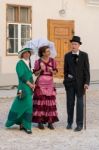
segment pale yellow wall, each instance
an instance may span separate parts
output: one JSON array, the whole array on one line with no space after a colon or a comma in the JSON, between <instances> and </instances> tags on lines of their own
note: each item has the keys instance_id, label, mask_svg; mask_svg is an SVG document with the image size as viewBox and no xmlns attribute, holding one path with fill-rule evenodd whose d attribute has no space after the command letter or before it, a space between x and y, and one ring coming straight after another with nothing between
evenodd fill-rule
<instances>
[{"instance_id":1,"label":"pale yellow wall","mask_svg":"<svg viewBox=\"0 0 99 150\"><path fill-rule=\"evenodd\" d=\"M47 30L46 25L47 27L47 21L46 21L48 18L55 19L74 20L75 22L75 34L81 36L83 44L81 48L85 51L89 53L91 68L92 69L99 69L99 30L99 18L98 20L99 12L99 7L89 7L85 1L86 0L65 0L63 1L67 2L66 14L64 17L60 16L58 12L61 8L61 0L42 0L42 3L41 0L35 0L34 6L33 9L34 16L33 17L34 22L33 25L34 29L33 34L34 32L34 37L42 36L46 37L47 35Z\"/></svg>"},{"instance_id":2,"label":"pale yellow wall","mask_svg":"<svg viewBox=\"0 0 99 150\"><path fill-rule=\"evenodd\" d=\"M33 2L32 0L4 0L0 1L0 48L1 64L1 73L3 74L7 74L5 73L10 74L11 72L11 74L15 73L15 66L18 59L18 57L16 56L6 56L6 4L13 4L24 5L28 5L32 6Z\"/></svg>"},{"instance_id":3,"label":"pale yellow wall","mask_svg":"<svg viewBox=\"0 0 99 150\"><path fill-rule=\"evenodd\" d=\"M2 55L1 60L2 58L2 69L1 67L2 73L15 73L15 66L17 59L17 57L15 56L5 56L6 46L5 42L6 32L6 17L5 19L6 13L6 3L20 4L31 5L33 6L32 9L33 14L32 15L33 24L32 29L33 38L43 37L47 37L47 19L57 19L62 20L60 19L67 20L74 20L75 22L75 34L81 36L83 44L81 48L81 49L85 51L89 54L91 70L99 70L99 24L99 7L89 7L85 1L86 0L64 0L64 2L67 2L67 7L63 7L66 9L66 15L64 16L60 16L59 13L58 13L61 8L61 0L4 0L0 1L0 14L2 14L0 17L0 55Z\"/></svg>"}]
</instances>

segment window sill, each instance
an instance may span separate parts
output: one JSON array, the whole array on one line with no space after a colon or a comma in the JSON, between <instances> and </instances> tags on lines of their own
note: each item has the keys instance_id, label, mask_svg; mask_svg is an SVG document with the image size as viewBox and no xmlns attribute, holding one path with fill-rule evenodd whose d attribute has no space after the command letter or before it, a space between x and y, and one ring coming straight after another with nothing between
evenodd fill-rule
<instances>
[{"instance_id":1,"label":"window sill","mask_svg":"<svg viewBox=\"0 0 99 150\"><path fill-rule=\"evenodd\" d=\"M18 54L14 53L16 54L11 53L7 53L6 56L18 56Z\"/></svg>"}]
</instances>

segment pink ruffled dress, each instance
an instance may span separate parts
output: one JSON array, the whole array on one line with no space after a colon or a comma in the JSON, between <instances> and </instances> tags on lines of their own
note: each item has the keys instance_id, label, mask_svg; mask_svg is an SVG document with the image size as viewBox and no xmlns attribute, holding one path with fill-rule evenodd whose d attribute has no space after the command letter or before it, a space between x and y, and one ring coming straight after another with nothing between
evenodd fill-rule
<instances>
[{"instance_id":1,"label":"pink ruffled dress","mask_svg":"<svg viewBox=\"0 0 99 150\"><path fill-rule=\"evenodd\" d=\"M56 105L56 90L54 86L53 80L53 76L51 72L49 72L49 68L57 71L56 62L54 59L50 58L49 57L49 61L47 63L40 59L35 62L34 69L34 74L37 70L38 72L41 68L39 67L42 65L44 65L45 70L41 72L41 73L37 79L36 82L36 86L33 97L33 116L32 121L36 123L53 123L58 121L59 120L58 117Z\"/></svg>"}]
</instances>

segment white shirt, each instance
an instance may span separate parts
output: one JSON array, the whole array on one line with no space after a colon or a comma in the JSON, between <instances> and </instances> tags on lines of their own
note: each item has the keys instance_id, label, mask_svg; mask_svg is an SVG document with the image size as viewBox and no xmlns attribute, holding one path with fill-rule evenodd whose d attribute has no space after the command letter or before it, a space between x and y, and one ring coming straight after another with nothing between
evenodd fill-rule
<instances>
[{"instance_id":1,"label":"white shirt","mask_svg":"<svg viewBox=\"0 0 99 150\"><path fill-rule=\"evenodd\" d=\"M76 54L79 55L79 50L76 52L72 51L72 54Z\"/></svg>"},{"instance_id":2,"label":"white shirt","mask_svg":"<svg viewBox=\"0 0 99 150\"><path fill-rule=\"evenodd\" d=\"M24 58L22 59L24 62L28 67L30 69L29 63L29 59L27 60L25 60Z\"/></svg>"}]
</instances>

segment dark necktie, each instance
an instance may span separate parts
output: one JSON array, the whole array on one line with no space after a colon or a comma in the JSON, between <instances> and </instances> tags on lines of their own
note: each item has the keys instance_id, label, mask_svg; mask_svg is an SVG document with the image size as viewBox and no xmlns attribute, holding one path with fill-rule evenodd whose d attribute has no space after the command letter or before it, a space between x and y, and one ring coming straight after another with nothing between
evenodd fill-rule
<instances>
[{"instance_id":1,"label":"dark necktie","mask_svg":"<svg viewBox=\"0 0 99 150\"><path fill-rule=\"evenodd\" d=\"M76 65L78 63L79 55L75 54L72 54L73 60Z\"/></svg>"}]
</instances>

